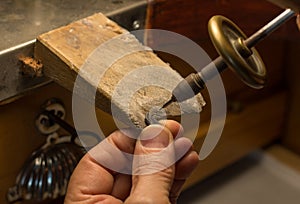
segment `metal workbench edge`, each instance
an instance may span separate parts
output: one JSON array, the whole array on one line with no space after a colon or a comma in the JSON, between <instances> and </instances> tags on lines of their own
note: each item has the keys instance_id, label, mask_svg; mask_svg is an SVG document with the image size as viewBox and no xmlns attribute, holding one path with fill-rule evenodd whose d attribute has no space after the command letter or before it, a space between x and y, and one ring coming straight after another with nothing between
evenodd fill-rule
<instances>
[{"instance_id":1,"label":"metal workbench edge","mask_svg":"<svg viewBox=\"0 0 300 204\"><path fill-rule=\"evenodd\" d=\"M20 67L23 64L19 61L20 56L33 56L34 47L35 39L4 50L0 52L0 105L6 104L15 99L34 89L48 84L52 82L51 79L44 76L40 77L35 77L25 76L20 73ZM145 22L147 5L147 1L142 0L132 4L119 8L115 10L104 13L107 16L128 30L135 30L144 28Z\"/></svg>"}]
</instances>

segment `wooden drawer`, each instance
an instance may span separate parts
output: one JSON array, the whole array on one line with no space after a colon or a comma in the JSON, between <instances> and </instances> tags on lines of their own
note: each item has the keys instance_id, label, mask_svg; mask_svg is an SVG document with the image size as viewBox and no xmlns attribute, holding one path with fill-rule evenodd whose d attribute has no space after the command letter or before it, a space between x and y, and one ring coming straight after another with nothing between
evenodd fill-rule
<instances>
[{"instance_id":1,"label":"wooden drawer","mask_svg":"<svg viewBox=\"0 0 300 204\"><path fill-rule=\"evenodd\" d=\"M66 121L71 124L73 124L72 117L72 97L71 92L54 83L52 83L44 87L36 89L30 93L18 100L6 105L0 106L0 183L0 203L6 203L6 195L8 188L14 186L16 178L24 163L31 153L45 143L46 136L39 133L35 125L35 120L40 110L42 104L50 98L56 98L61 99L65 106L66 112ZM112 117L103 111L97 110L98 121L104 134L109 135L112 131L116 129ZM61 130L59 133L63 135L68 134Z\"/></svg>"},{"instance_id":2,"label":"wooden drawer","mask_svg":"<svg viewBox=\"0 0 300 204\"><path fill-rule=\"evenodd\" d=\"M221 138L213 151L205 160L201 161L196 170L188 180L185 187L187 188L217 171L236 161L255 149L263 147L273 142L280 137L282 133L284 120L286 111L286 92L280 92L271 96L246 105L240 112L229 111L227 115L226 122ZM204 141L209 124L209 122L200 124L200 129L197 137L194 143L195 149L200 150Z\"/></svg>"},{"instance_id":3,"label":"wooden drawer","mask_svg":"<svg viewBox=\"0 0 300 204\"><path fill-rule=\"evenodd\" d=\"M196 42L199 46L205 50L213 61L218 55L209 38L208 33L207 24L210 18L214 15L223 15L227 17L237 24L248 36L256 31L275 17L283 10L267 1L254 0L241 3L237 0L216 0L212 1L200 0L176 0L172 1L164 0L158 0L153 2L148 12L147 27L155 29L163 29L177 33L185 36ZM250 95L253 97L261 97L261 94L267 94L282 83L283 79L283 69L285 62L286 48L287 42L299 38L299 33L296 28L295 23L293 20L284 25L262 42L256 46L267 68L269 77L266 87L262 90L257 91L247 87L235 76L231 72L227 70L222 74L224 83L226 89L227 95L234 95L239 94L241 98ZM164 60L170 63L184 76L193 71L190 67L183 63L178 63L178 60L173 64L174 58L161 53L159 56ZM180 44L180 42L175 42L164 38L154 41L163 45L174 44ZM199 69L200 67L194 67Z\"/></svg>"},{"instance_id":4,"label":"wooden drawer","mask_svg":"<svg viewBox=\"0 0 300 204\"><path fill-rule=\"evenodd\" d=\"M227 70L221 74L226 91L229 106L233 105L228 111L225 128L221 138L216 148L208 158L201 162L198 168L187 182L186 187L187 187L208 176L229 164L237 160L254 149L259 148L274 141L282 135L285 117L287 108L286 101L285 70L287 45L287 41L292 41L297 38L299 34L297 30L294 22L290 21L262 42L256 47L262 58L268 70L268 81L266 87L261 90L255 90L248 87L241 82L231 71ZM237 24L247 35L250 35L282 12L282 9L269 2L257 0L241 2L237 0L216 0L212 1L198 0L155 0L149 9L147 27L155 29L163 29L181 34L191 39L204 49L212 59L216 58L218 55L210 41L207 29L207 24L210 18L214 15L223 15L227 17ZM198 150L200 149L206 134L209 125L210 115L210 106L209 95L204 91L204 98L208 102L201 115L202 122L195 145ZM186 63L176 57L165 53L158 53L161 58L168 62L180 72L184 76L195 71ZM165 45L173 45L182 43L162 38L155 42ZM236 112L229 111L232 107Z\"/></svg>"},{"instance_id":5,"label":"wooden drawer","mask_svg":"<svg viewBox=\"0 0 300 204\"><path fill-rule=\"evenodd\" d=\"M244 104L244 108L239 112L229 112L226 120L226 124L220 141L217 146L209 157L201 162L199 166L187 183L186 188L229 164L237 160L253 149L257 148L270 143L280 136L282 123L284 118L286 99L286 94L281 92L250 104ZM0 203L6 203L5 196L8 188L14 185L15 179L26 158L37 148L45 142L45 137L38 132L35 127L34 122L41 104L49 98L55 97L62 99L66 106L67 114L67 121L72 124L71 107L71 96L70 92L53 83L37 90L19 100L7 105L0 107L1 114L0 117L0 152ZM97 112L98 120L104 133L107 135L116 129L111 116L99 110ZM194 144L196 149L199 151L202 145L209 123L204 121L200 125L200 129ZM208 107L204 107L203 115L210 111ZM187 136L190 130L186 130Z\"/></svg>"},{"instance_id":6,"label":"wooden drawer","mask_svg":"<svg viewBox=\"0 0 300 204\"><path fill-rule=\"evenodd\" d=\"M250 35L256 31L283 11L281 8L267 1L256 0L250 1L242 1L237 0L164 0L154 0L149 7L148 12L147 24L148 28L163 29L176 32L185 36L197 42L203 41L208 39L207 22L214 15L223 15L235 22L247 35ZM279 30L272 34L271 38L278 39L283 39L288 35L290 40L298 38L298 32L294 22L290 22L285 25Z\"/></svg>"}]
</instances>

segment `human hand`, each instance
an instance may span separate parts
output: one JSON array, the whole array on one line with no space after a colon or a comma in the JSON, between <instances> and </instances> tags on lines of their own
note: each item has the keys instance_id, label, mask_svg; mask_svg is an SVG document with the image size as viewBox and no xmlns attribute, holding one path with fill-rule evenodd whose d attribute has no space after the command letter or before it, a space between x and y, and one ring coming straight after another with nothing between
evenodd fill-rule
<instances>
[{"instance_id":1,"label":"human hand","mask_svg":"<svg viewBox=\"0 0 300 204\"><path fill-rule=\"evenodd\" d=\"M158 204L175 203L181 191L181 189L186 179L196 167L198 163L198 156L196 152L192 150L192 144L190 140L182 136L184 131L178 122L168 120L163 122L163 125L153 125L149 126L142 131L136 141L136 133L130 130L116 131L87 153L82 159L74 171L70 180L65 200L65 203L84 203L95 204L93 203L127 204L144 203L142 204L153 203ZM184 155L181 159L175 163L175 158L179 155Z\"/></svg>"}]
</instances>

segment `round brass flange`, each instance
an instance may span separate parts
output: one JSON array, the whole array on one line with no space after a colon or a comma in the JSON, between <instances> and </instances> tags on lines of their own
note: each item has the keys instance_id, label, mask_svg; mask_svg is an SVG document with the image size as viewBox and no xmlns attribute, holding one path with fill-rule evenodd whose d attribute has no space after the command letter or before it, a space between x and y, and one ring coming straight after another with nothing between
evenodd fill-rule
<instances>
[{"instance_id":1,"label":"round brass flange","mask_svg":"<svg viewBox=\"0 0 300 204\"><path fill-rule=\"evenodd\" d=\"M241 80L249 86L257 89L261 88L265 85L266 79L266 69L264 64L260 56L255 48L248 48L245 42L247 36L230 20L222 16L218 15L212 17L209 22L208 27L209 34L214 46L219 54L221 55L226 64L238 75Z\"/></svg>"}]
</instances>

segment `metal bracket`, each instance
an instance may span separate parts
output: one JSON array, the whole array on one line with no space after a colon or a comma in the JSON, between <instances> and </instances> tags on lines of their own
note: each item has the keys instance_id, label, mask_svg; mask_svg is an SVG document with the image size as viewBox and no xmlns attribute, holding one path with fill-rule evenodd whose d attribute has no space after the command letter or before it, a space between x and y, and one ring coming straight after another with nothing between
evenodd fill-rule
<instances>
[{"instance_id":1,"label":"metal bracket","mask_svg":"<svg viewBox=\"0 0 300 204\"><path fill-rule=\"evenodd\" d=\"M35 40L32 40L25 43L0 51L0 105L3 105L12 101L21 96L29 91L34 89L48 84L52 82L52 80L44 76L40 77L34 77L30 76L22 75L20 69L22 65L20 58L25 57L33 57L33 55ZM131 30L143 29L144 27L146 15L147 1L145 0L135 0L134 3L120 8L113 11L105 12L106 17L107 16L128 30L133 31ZM132 1L126 0L122 1L129 3ZM104 5L107 7L110 5Z\"/></svg>"}]
</instances>

